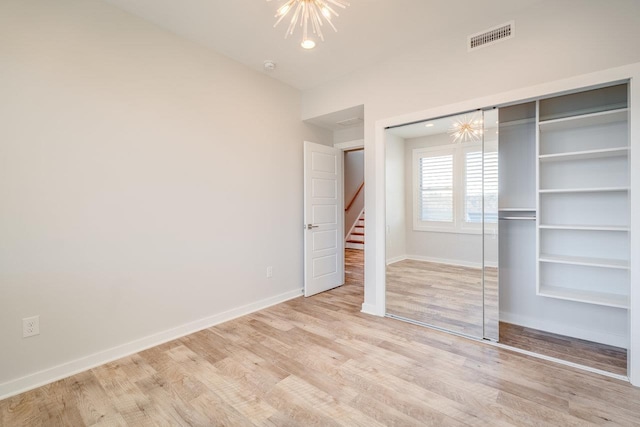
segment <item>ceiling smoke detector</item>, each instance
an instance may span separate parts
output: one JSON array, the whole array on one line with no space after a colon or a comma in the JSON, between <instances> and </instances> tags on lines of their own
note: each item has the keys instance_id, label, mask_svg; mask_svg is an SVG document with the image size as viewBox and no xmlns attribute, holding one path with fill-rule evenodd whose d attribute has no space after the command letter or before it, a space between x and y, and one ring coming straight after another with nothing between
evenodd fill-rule
<instances>
[{"instance_id":1,"label":"ceiling smoke detector","mask_svg":"<svg viewBox=\"0 0 640 427\"><path fill-rule=\"evenodd\" d=\"M274 61L270 60L265 60L263 64L264 69L265 71L270 72L274 71L276 67L276 63Z\"/></svg>"}]
</instances>

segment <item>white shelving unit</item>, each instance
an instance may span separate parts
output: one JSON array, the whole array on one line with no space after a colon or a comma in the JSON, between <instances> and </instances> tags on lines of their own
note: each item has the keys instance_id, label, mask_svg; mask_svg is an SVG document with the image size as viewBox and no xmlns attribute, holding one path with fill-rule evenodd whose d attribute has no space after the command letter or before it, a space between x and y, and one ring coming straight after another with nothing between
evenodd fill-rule
<instances>
[{"instance_id":1,"label":"white shelving unit","mask_svg":"<svg viewBox=\"0 0 640 427\"><path fill-rule=\"evenodd\" d=\"M540 189L538 192L542 194L547 193L588 193L611 192L626 192L630 189L627 187L602 187L596 188L589 187L585 188L568 188L546 189Z\"/></svg>"},{"instance_id":2,"label":"white shelving unit","mask_svg":"<svg viewBox=\"0 0 640 427\"><path fill-rule=\"evenodd\" d=\"M629 269L629 262L625 260L608 259L573 256L564 256L544 254L540 254L538 258L540 262L557 263L561 264L576 265L622 269Z\"/></svg>"},{"instance_id":3,"label":"white shelving unit","mask_svg":"<svg viewBox=\"0 0 640 427\"><path fill-rule=\"evenodd\" d=\"M538 106L537 157L537 294L541 296L619 308L628 308L629 294L629 155L627 85L623 84L540 100Z\"/></svg>"},{"instance_id":4,"label":"white shelving unit","mask_svg":"<svg viewBox=\"0 0 640 427\"><path fill-rule=\"evenodd\" d=\"M539 158L540 162L562 161L594 159L612 157L624 157L628 156L629 147L617 147L613 148L571 152L555 154L540 155Z\"/></svg>"},{"instance_id":5,"label":"white shelving unit","mask_svg":"<svg viewBox=\"0 0 640 427\"><path fill-rule=\"evenodd\" d=\"M629 232L630 228L626 226L616 226L594 225L564 225L544 224L540 224L539 227L541 229L560 230L593 231L608 231Z\"/></svg>"}]
</instances>

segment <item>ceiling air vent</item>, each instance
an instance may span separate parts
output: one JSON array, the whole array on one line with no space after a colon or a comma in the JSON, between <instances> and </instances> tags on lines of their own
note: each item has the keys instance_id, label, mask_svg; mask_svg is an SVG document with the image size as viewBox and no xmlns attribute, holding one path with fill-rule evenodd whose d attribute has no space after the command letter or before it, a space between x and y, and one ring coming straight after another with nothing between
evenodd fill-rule
<instances>
[{"instance_id":1,"label":"ceiling air vent","mask_svg":"<svg viewBox=\"0 0 640 427\"><path fill-rule=\"evenodd\" d=\"M353 117L355 118L351 118L344 120L336 122L336 125L343 127L351 127L359 124L363 122L363 119L358 117Z\"/></svg>"},{"instance_id":2,"label":"ceiling air vent","mask_svg":"<svg viewBox=\"0 0 640 427\"><path fill-rule=\"evenodd\" d=\"M508 39L514 37L515 33L515 26L514 21L512 21L469 36L468 39L468 50L470 51L482 47L493 44L499 41Z\"/></svg>"}]
</instances>

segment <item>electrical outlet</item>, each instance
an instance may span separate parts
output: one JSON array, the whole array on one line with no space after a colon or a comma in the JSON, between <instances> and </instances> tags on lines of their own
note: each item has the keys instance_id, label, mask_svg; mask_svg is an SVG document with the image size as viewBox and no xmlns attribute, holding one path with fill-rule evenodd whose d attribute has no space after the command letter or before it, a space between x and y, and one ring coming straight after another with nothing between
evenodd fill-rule
<instances>
[{"instance_id":1,"label":"electrical outlet","mask_svg":"<svg viewBox=\"0 0 640 427\"><path fill-rule=\"evenodd\" d=\"M34 316L27 318L23 318L23 338L24 338L40 334L39 327L39 316Z\"/></svg>"},{"instance_id":2,"label":"electrical outlet","mask_svg":"<svg viewBox=\"0 0 640 427\"><path fill-rule=\"evenodd\" d=\"M273 275L273 268L272 266L268 266L266 272L266 276L267 278L271 278Z\"/></svg>"}]
</instances>

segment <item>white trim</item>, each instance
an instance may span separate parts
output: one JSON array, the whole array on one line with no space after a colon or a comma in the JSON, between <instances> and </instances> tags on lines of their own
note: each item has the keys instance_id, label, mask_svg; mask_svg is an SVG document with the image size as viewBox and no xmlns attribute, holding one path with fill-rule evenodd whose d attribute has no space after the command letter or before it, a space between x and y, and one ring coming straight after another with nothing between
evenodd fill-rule
<instances>
[{"instance_id":1,"label":"white trim","mask_svg":"<svg viewBox=\"0 0 640 427\"><path fill-rule=\"evenodd\" d=\"M629 382L629 378L626 376L620 375L588 366L579 364L545 355L533 352L502 344L502 343L490 341L483 341L487 344L502 349L511 351L529 356L567 366L593 373L616 379L627 382Z\"/></svg>"},{"instance_id":2,"label":"white trim","mask_svg":"<svg viewBox=\"0 0 640 427\"><path fill-rule=\"evenodd\" d=\"M640 128L640 67L631 68L628 73L631 77L629 83L629 160L630 182L632 189L629 193L630 211L630 260L629 331L629 343L628 372L631 384L640 387L640 237L640 220L640 188Z\"/></svg>"},{"instance_id":3,"label":"white trim","mask_svg":"<svg viewBox=\"0 0 640 427\"><path fill-rule=\"evenodd\" d=\"M304 291L300 288L242 306L208 317L198 320L121 345L105 350L9 381L0 384L0 400L25 392L110 362L208 328L301 296Z\"/></svg>"},{"instance_id":4,"label":"white trim","mask_svg":"<svg viewBox=\"0 0 640 427\"><path fill-rule=\"evenodd\" d=\"M385 316L384 312L380 313L376 305L369 304L365 303L362 304L361 312L363 313L372 315L380 317L385 317Z\"/></svg>"},{"instance_id":5,"label":"white trim","mask_svg":"<svg viewBox=\"0 0 640 427\"><path fill-rule=\"evenodd\" d=\"M369 218L369 228L373 237L365 244L368 255L365 259L365 302L376 305L375 313L385 313L385 270L386 266L385 249L385 128L441 117L488 107L529 101L552 95L556 95L594 86L626 81L630 81L630 149L629 158L631 187L640 186L640 156L634 153L640 153L640 83L640 62L618 67L608 69L495 94L398 116L376 120L374 126L374 139L366 144L372 149L369 155L374 157L374 169L367 174L370 185L365 203ZM632 220L640 217L640 191L630 191L631 219L631 231L635 237L631 239L630 257L631 287L630 291L629 360L629 379L633 385L640 386L640 240L635 235L640 233L640 221Z\"/></svg>"},{"instance_id":6,"label":"white trim","mask_svg":"<svg viewBox=\"0 0 640 427\"><path fill-rule=\"evenodd\" d=\"M399 262L409 259L407 255L401 255L387 260L386 263L386 265L390 265Z\"/></svg>"},{"instance_id":7,"label":"white trim","mask_svg":"<svg viewBox=\"0 0 640 427\"><path fill-rule=\"evenodd\" d=\"M501 311L499 315L500 321L507 323L556 334L572 337L626 349L628 346L628 338L624 335L617 335L581 328L569 327L562 323L553 321L549 321L545 319L535 319L511 313Z\"/></svg>"},{"instance_id":8,"label":"white trim","mask_svg":"<svg viewBox=\"0 0 640 427\"><path fill-rule=\"evenodd\" d=\"M478 263L466 261L448 259L442 258L408 254L404 254L387 260L386 265L390 265L394 263L406 260L412 260L419 261L430 262L454 266L466 267L475 268L482 268L482 263ZM498 267L497 263L486 263L487 267Z\"/></svg>"},{"instance_id":9,"label":"white trim","mask_svg":"<svg viewBox=\"0 0 640 427\"><path fill-rule=\"evenodd\" d=\"M459 260L455 260L435 257L415 255L407 254L405 259L428 262L443 264L447 265L464 267L477 268L482 268L482 262L472 262Z\"/></svg>"},{"instance_id":10,"label":"white trim","mask_svg":"<svg viewBox=\"0 0 640 427\"><path fill-rule=\"evenodd\" d=\"M360 149L364 149L364 139L358 139L360 140L345 141L347 142L338 143L334 144L333 147L344 151Z\"/></svg>"}]
</instances>

